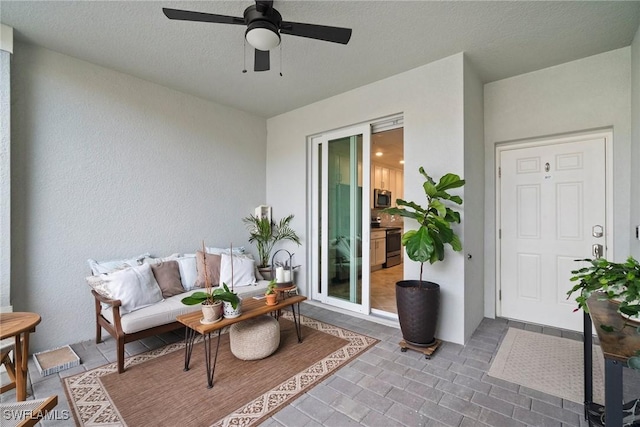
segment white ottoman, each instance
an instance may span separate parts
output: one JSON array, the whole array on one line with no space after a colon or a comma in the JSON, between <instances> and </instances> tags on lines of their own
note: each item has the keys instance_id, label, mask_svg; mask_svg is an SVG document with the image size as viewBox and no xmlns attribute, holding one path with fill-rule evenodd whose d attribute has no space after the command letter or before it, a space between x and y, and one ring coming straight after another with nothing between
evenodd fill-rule
<instances>
[{"instance_id":1,"label":"white ottoman","mask_svg":"<svg viewBox=\"0 0 640 427\"><path fill-rule=\"evenodd\" d=\"M263 315L258 317L237 323L231 325L229 330L230 348L233 355L242 360L253 360L262 359L274 353L278 348L280 341L280 330L279 323L274 317L267 315Z\"/></svg>"}]
</instances>

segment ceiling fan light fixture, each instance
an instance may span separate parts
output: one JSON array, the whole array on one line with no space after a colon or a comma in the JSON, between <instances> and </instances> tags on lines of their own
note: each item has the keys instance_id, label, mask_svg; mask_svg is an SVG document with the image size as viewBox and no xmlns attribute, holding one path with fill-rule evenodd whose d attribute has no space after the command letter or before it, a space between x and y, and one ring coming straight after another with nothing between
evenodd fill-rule
<instances>
[{"instance_id":1,"label":"ceiling fan light fixture","mask_svg":"<svg viewBox=\"0 0 640 427\"><path fill-rule=\"evenodd\" d=\"M245 38L250 45L256 49L263 51L268 51L278 46L281 40L280 35L276 27L270 22L261 20L250 23L245 34Z\"/></svg>"}]
</instances>

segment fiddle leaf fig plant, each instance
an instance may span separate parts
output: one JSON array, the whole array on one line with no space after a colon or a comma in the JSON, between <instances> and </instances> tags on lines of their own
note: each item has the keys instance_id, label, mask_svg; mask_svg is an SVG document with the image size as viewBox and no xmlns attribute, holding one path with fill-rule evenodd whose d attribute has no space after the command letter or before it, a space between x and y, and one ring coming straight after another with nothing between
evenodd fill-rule
<instances>
[{"instance_id":1,"label":"fiddle leaf fig plant","mask_svg":"<svg viewBox=\"0 0 640 427\"><path fill-rule=\"evenodd\" d=\"M462 251L462 245L460 240L451 227L451 223L460 223L460 213L451 208L452 204L462 205L463 201L460 196L451 194L447 191L464 186L465 181L455 174L449 173L441 177L437 184L434 179L425 172L424 168L420 166L419 171L425 178L423 185L426 198L426 206L422 206L417 203L399 199L395 200L399 207L388 208L383 211L392 215L398 215L418 221L419 229L406 231L402 237L402 244L405 248L408 257L412 260L420 263L420 282L422 282L423 268L425 262L432 264L438 261L443 261L445 257L445 244L449 244L454 251Z\"/></svg>"}]
</instances>

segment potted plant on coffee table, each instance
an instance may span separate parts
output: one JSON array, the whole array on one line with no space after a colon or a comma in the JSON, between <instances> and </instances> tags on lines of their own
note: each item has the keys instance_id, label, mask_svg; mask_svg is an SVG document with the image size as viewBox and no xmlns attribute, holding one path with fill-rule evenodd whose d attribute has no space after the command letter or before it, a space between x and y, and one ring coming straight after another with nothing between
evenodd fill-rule
<instances>
[{"instance_id":1,"label":"potted plant on coffee table","mask_svg":"<svg viewBox=\"0 0 640 427\"><path fill-rule=\"evenodd\" d=\"M266 305L272 306L277 304L277 293L275 289L277 285L275 279L272 279L267 286L265 293L266 301Z\"/></svg>"},{"instance_id":2,"label":"potted plant on coffee table","mask_svg":"<svg viewBox=\"0 0 640 427\"><path fill-rule=\"evenodd\" d=\"M238 306L240 299L236 294L229 290L225 283L222 288L213 289L207 266L206 257L207 255L203 241L203 249L204 287L204 291L197 291L181 300L182 304L189 305L202 304L202 308L203 318L200 323L207 324L215 323L222 318L223 308L222 304L225 302L232 305L234 309Z\"/></svg>"},{"instance_id":3,"label":"potted plant on coffee table","mask_svg":"<svg viewBox=\"0 0 640 427\"><path fill-rule=\"evenodd\" d=\"M293 214L283 218L278 222L273 221L268 218L251 215L242 219L245 224L250 234L249 240L250 244L255 242L258 251L259 259L258 269L264 278L269 280L272 279L270 262L271 252L275 244L280 241L289 240L294 242L300 245L301 243L299 238L295 231L290 227L290 223L294 216Z\"/></svg>"},{"instance_id":4,"label":"potted plant on coffee table","mask_svg":"<svg viewBox=\"0 0 640 427\"><path fill-rule=\"evenodd\" d=\"M425 348L433 348L436 344L435 334L438 319L440 300L440 286L436 283L423 280L423 270L425 261L432 264L445 259L445 245L449 244L454 251L460 251L462 247L460 240L451 227L451 223L460 223L460 214L447 205L463 203L461 197L449 194L449 190L462 187L466 182L457 175L449 173L441 177L437 183L420 166L419 171L425 178L423 185L426 198L426 206L400 199L396 200L398 207L384 209L386 213L405 217L416 221L420 227L403 233L402 244L405 248L408 257L412 260L420 263L420 280L403 280L396 283L396 298L399 321L404 341L412 347ZM406 352L406 348L401 342L402 350ZM429 357L430 353L425 352L425 356Z\"/></svg>"},{"instance_id":5,"label":"potted plant on coffee table","mask_svg":"<svg viewBox=\"0 0 640 427\"><path fill-rule=\"evenodd\" d=\"M220 319L222 312L222 304L226 302L235 310L238 306L240 302L238 295L230 291L226 284L223 283L222 287L214 289L209 292L198 291L182 299L181 302L186 305L194 305L200 303L203 305L203 313L204 319L201 323L214 323ZM217 310L217 317L211 320L208 320L205 310L209 311L209 306L217 307L212 310Z\"/></svg>"}]
</instances>

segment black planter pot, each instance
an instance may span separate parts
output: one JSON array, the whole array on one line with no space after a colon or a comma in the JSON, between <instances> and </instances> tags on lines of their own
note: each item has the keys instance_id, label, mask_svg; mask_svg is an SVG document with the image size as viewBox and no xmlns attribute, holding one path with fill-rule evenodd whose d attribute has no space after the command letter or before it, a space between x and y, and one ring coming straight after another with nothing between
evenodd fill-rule
<instances>
[{"instance_id":1,"label":"black planter pot","mask_svg":"<svg viewBox=\"0 0 640 427\"><path fill-rule=\"evenodd\" d=\"M396 283L396 297L399 321L404 340L411 345L422 347L427 347L431 345L435 342L434 338L438 320L440 301L440 287L437 283L415 280L403 280Z\"/></svg>"}]
</instances>

